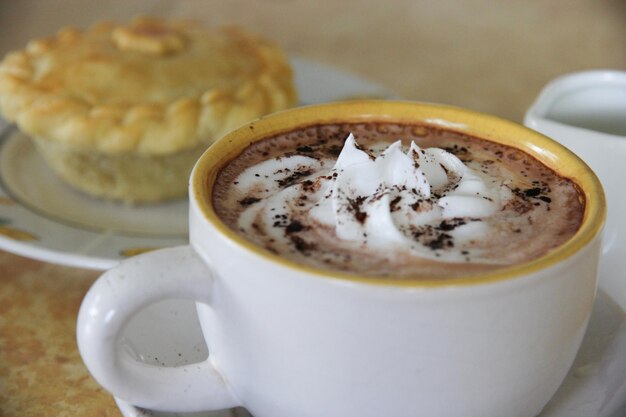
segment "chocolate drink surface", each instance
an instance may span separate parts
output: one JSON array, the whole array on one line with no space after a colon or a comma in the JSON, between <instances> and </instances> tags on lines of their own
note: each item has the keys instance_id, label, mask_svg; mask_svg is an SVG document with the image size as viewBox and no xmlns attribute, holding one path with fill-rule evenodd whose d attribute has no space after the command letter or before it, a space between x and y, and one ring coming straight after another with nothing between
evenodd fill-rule
<instances>
[{"instance_id":1,"label":"chocolate drink surface","mask_svg":"<svg viewBox=\"0 0 626 417\"><path fill-rule=\"evenodd\" d=\"M511 147L439 127L424 125L372 122L368 123L320 125L305 127L256 142L225 166L218 176L213 192L213 203L219 218L232 229L254 244L291 261L320 269L346 272L365 276L416 279L441 279L471 275L529 261L542 256L574 235L581 225L584 211L584 198L572 181L559 175L528 154Z\"/></svg>"}]
</instances>

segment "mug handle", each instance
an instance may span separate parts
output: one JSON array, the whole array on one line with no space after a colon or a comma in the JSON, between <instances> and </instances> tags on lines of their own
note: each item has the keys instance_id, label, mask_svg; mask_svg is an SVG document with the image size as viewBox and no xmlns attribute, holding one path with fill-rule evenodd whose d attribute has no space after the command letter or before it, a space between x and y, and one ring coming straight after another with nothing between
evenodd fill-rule
<instances>
[{"instance_id":1,"label":"mug handle","mask_svg":"<svg viewBox=\"0 0 626 417\"><path fill-rule=\"evenodd\" d=\"M77 324L77 340L80 353L90 373L104 388L115 396L139 407L172 412L189 412L215 410L235 407L242 405L231 391L224 378L212 363L211 356L203 362L173 367L162 367L139 362L117 346L122 331L133 315L153 303L167 299L181 298L209 304L214 276L205 263L189 245L155 251L128 259L103 274L88 291L80 307Z\"/></svg>"}]
</instances>

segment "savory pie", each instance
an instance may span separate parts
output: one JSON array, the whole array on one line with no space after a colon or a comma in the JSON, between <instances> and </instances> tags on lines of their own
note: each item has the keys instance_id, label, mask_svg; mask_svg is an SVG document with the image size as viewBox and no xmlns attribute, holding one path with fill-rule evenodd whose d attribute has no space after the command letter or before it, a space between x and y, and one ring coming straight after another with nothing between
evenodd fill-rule
<instances>
[{"instance_id":1,"label":"savory pie","mask_svg":"<svg viewBox=\"0 0 626 417\"><path fill-rule=\"evenodd\" d=\"M22 132L31 137L50 166L69 184L92 195L129 202L153 202L184 196L190 171L197 158L211 143L228 131L254 118L291 106L296 100L292 70L283 52L274 43L235 27L209 30L192 21L139 18L127 25L108 23L96 24L87 30L63 29L54 37L30 42L25 49L8 54L0 64L0 110L5 118L16 123Z\"/></svg>"}]
</instances>

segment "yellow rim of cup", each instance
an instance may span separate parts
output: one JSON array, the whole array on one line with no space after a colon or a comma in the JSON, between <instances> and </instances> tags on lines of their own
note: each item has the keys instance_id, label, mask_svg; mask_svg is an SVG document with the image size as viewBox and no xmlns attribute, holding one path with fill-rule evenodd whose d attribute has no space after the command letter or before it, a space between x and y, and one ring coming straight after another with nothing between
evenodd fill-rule
<instances>
[{"instance_id":1,"label":"yellow rim of cup","mask_svg":"<svg viewBox=\"0 0 626 417\"><path fill-rule=\"evenodd\" d=\"M575 254L600 233L606 216L606 203L601 183L588 166L573 153L558 143L539 133L515 123L492 116L455 107L406 101L370 100L359 100L308 106L278 112L247 124L227 134L210 147L199 159L192 175L192 191L200 209L209 223L230 240L240 246L268 260L296 270L325 277L361 283L420 288L425 287L445 287L463 285L472 285L506 280L527 275L555 264ZM211 198L213 185L219 171L252 143L299 127L321 124L367 122L421 123L435 125L513 147L530 154L562 176L572 179L580 188L585 199L585 210L582 225L570 240L541 257L528 262L491 271L458 277L432 279L399 277L370 277L319 269L294 262L271 253L247 240L225 225L217 216L212 205Z\"/></svg>"}]
</instances>

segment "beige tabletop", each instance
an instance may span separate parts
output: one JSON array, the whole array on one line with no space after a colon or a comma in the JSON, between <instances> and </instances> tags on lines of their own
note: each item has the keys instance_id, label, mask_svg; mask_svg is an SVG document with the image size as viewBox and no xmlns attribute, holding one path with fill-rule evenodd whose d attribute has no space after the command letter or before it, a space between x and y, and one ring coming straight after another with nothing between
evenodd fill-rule
<instances>
[{"instance_id":1,"label":"beige tabletop","mask_svg":"<svg viewBox=\"0 0 626 417\"><path fill-rule=\"evenodd\" d=\"M239 24L273 39L290 53L358 74L389 88L406 99L452 104L490 113L519 122L545 82L564 73L592 69L626 69L626 4L617 0L554 0L546 1L506 0L427 1L423 0L315 0L258 0L188 1L69 0L63 1L21 0L0 2L0 54L23 46L29 39L47 35L66 25L82 27L103 19L124 21L135 15L153 15L196 18L210 25ZM112 399L90 376L80 360L75 341L75 321L80 301L99 272L44 263L0 251L0 416L118 416L119 412Z\"/></svg>"}]
</instances>

